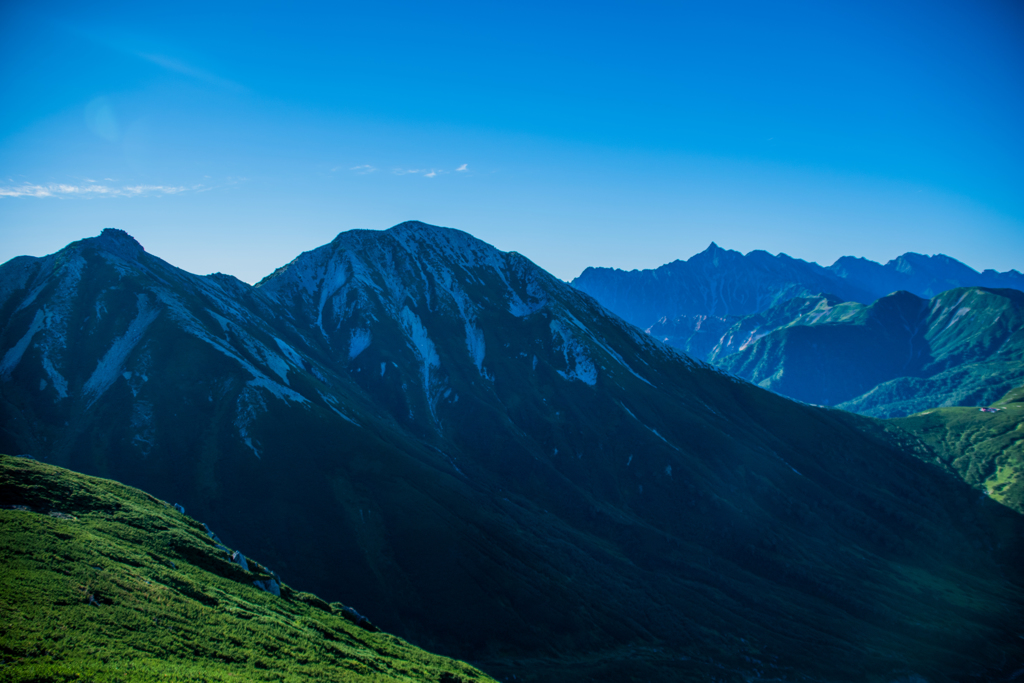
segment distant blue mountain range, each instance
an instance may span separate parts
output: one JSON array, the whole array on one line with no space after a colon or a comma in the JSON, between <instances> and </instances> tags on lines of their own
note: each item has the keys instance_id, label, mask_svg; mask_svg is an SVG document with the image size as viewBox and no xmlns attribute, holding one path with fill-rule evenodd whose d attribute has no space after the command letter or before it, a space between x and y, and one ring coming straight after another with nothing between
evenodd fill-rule
<instances>
[{"instance_id":1,"label":"distant blue mountain range","mask_svg":"<svg viewBox=\"0 0 1024 683\"><path fill-rule=\"evenodd\" d=\"M653 270L627 271L590 267L571 284L660 340L738 376L783 395L814 404L832 405L875 417L899 417L936 406L986 405L1024 381L1024 295L1024 275L1018 272L976 271L949 256L908 253L883 265L863 258L843 257L829 267L757 250L745 255L712 245L686 261L675 261Z\"/></svg>"},{"instance_id":2,"label":"distant blue mountain range","mask_svg":"<svg viewBox=\"0 0 1024 683\"><path fill-rule=\"evenodd\" d=\"M781 302L798 297L831 294L843 300L869 304L890 293L903 290L927 299L956 287L1012 288L1024 291L1024 275L1015 270L1001 273L993 270L979 272L948 256L907 253L883 265L864 258L844 256L828 267L780 254L776 256L758 249L745 255L737 251L723 249L713 242L706 250L685 261L677 260L655 269L626 271L609 268L588 268L571 283L629 322L646 330L659 321L671 322L683 316L739 317L761 312Z\"/></svg>"}]
</instances>

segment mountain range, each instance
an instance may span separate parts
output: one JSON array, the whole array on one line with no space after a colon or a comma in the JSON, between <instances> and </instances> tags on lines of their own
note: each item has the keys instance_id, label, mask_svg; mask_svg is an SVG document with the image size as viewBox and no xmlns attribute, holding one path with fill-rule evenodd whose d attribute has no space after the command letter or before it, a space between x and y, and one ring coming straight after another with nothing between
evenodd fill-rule
<instances>
[{"instance_id":1,"label":"mountain range","mask_svg":"<svg viewBox=\"0 0 1024 683\"><path fill-rule=\"evenodd\" d=\"M659 323L671 323L679 319L710 317L729 319L758 313L792 298L825 294L847 301L869 304L881 297L897 291L906 291L923 298L930 298L950 289L962 287L1006 288L1024 290L1024 275L1015 270L1004 272L986 270L980 273L948 256L907 253L883 265L864 258L844 256L828 267L780 254L776 256L758 249L745 255L737 251L723 249L713 242L707 249L685 261L677 260L655 269L626 271L610 268L588 267L570 284L590 295L624 319L643 329Z\"/></svg>"},{"instance_id":2,"label":"mountain range","mask_svg":"<svg viewBox=\"0 0 1024 683\"><path fill-rule=\"evenodd\" d=\"M296 258L253 287L226 275L193 276L149 254L125 232L109 230L42 258L20 257L0 266L0 452L31 454L42 461L123 482L177 502L218 530L225 541L276 567L285 582L329 600L357 605L376 624L433 651L471 661L496 678L541 681L793 678L828 681L920 675L931 681L1008 676L1024 663L1018 616L1024 609L1024 520L848 413L796 403L702 363L656 340L516 253L503 253L463 232L411 222L383 231L353 231Z\"/></svg>"},{"instance_id":3,"label":"mountain range","mask_svg":"<svg viewBox=\"0 0 1024 683\"><path fill-rule=\"evenodd\" d=\"M870 305L839 302L826 296L793 299L755 315L746 317L726 331L707 359L723 369L776 392L809 403L829 405L875 417L904 416L934 407L960 405L988 405L1024 381L1024 292L1008 289L958 288L926 300L904 291L885 296Z\"/></svg>"},{"instance_id":4,"label":"mountain range","mask_svg":"<svg viewBox=\"0 0 1024 683\"><path fill-rule=\"evenodd\" d=\"M712 246L705 253L649 271L586 270L572 285L592 294L603 304L646 329L649 334L685 352L791 398L879 417L905 416L929 407L988 404L1024 380L1024 317L1021 310L1024 277L1016 271L978 273L950 257L906 254L884 265L845 256L829 267L756 251L746 255Z\"/></svg>"}]
</instances>

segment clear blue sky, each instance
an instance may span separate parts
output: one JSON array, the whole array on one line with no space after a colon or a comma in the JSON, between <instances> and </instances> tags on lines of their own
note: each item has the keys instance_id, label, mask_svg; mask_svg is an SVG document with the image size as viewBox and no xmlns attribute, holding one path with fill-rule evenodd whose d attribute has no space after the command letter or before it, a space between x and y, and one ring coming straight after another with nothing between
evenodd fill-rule
<instances>
[{"instance_id":1,"label":"clear blue sky","mask_svg":"<svg viewBox=\"0 0 1024 683\"><path fill-rule=\"evenodd\" d=\"M561 278L571 279L589 265L643 268L690 256L714 242L741 251L764 249L828 264L845 253L885 261L907 251L949 254L976 268L1024 268L1024 3L988 1L858 2L486 3L181 3L3 3L0 7L0 262L19 254L43 255L109 226L128 230L151 252L193 272L225 271L251 282L348 228L382 229L411 218L462 229L505 249L520 251Z\"/></svg>"}]
</instances>

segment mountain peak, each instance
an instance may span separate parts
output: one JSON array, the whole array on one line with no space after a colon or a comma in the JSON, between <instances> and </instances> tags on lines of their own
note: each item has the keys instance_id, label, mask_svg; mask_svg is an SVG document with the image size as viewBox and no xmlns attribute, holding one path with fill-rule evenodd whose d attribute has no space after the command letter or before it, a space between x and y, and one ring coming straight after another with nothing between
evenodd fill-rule
<instances>
[{"instance_id":1,"label":"mountain peak","mask_svg":"<svg viewBox=\"0 0 1024 683\"><path fill-rule=\"evenodd\" d=\"M706 249L690 258L688 262L709 262L713 264L718 264L720 259L729 259L730 261L738 257L743 258L740 252L722 248L713 241Z\"/></svg>"},{"instance_id":2,"label":"mountain peak","mask_svg":"<svg viewBox=\"0 0 1024 683\"><path fill-rule=\"evenodd\" d=\"M422 240L451 242L455 240L466 243L478 243L482 245L487 244L467 233L457 229L433 225L411 219L396 225L385 231L401 238L407 236L418 238Z\"/></svg>"},{"instance_id":3,"label":"mountain peak","mask_svg":"<svg viewBox=\"0 0 1024 683\"><path fill-rule=\"evenodd\" d=\"M444 228L416 220L408 220L398 224L389 229L390 230L398 231L413 230L423 230L432 231L441 230Z\"/></svg>"},{"instance_id":4,"label":"mountain peak","mask_svg":"<svg viewBox=\"0 0 1024 683\"><path fill-rule=\"evenodd\" d=\"M100 235L92 240L96 246L123 258L135 260L146 251L141 244L125 231L113 228L105 228Z\"/></svg>"}]
</instances>

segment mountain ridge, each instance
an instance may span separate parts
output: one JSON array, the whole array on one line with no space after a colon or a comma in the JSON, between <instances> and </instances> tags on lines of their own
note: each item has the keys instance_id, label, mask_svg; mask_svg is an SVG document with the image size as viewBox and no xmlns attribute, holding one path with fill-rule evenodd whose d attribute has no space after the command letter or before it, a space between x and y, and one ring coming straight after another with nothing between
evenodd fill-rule
<instances>
[{"instance_id":1,"label":"mountain ridge","mask_svg":"<svg viewBox=\"0 0 1024 683\"><path fill-rule=\"evenodd\" d=\"M1013 289L957 288L925 300L907 292L894 292L867 306L820 297L792 300L744 320L725 333L723 340L710 354L709 361L752 382L805 402L834 406L876 417L900 417L928 408L955 405L988 405L1024 380L1024 293ZM740 336L742 346L731 340Z\"/></svg>"},{"instance_id":2,"label":"mountain ridge","mask_svg":"<svg viewBox=\"0 0 1024 683\"><path fill-rule=\"evenodd\" d=\"M858 680L867 668L881 676L904 671L949 681L948 672L990 668L997 649L1024 661L1009 621L1024 597L1014 558L1022 551L1020 517L866 430L845 414L793 403L686 357L638 330L518 254L501 252L464 233L406 223L393 232L344 233L324 247L304 253L253 288L222 277L189 275L150 255L123 258L97 242L74 243L31 272L31 262L0 265L1 348L7 373L0 382L0 448L117 479L183 502L230 540L325 598L357 603L376 624L433 650L471 660L493 675L548 680L676 680L681 675L747 677L774 671L819 680ZM949 597L925 598L913 588L921 582L939 584Z\"/></svg>"},{"instance_id":3,"label":"mountain ridge","mask_svg":"<svg viewBox=\"0 0 1024 683\"><path fill-rule=\"evenodd\" d=\"M989 269L980 273L946 255L927 256L910 252L882 264L860 257L844 256L828 267L790 257L782 253L776 256L762 250L755 250L744 255L737 251L725 250L713 242L708 249L685 260L676 260L654 269L624 271L612 268L587 268L570 284L591 294L607 307L645 330L663 318L668 322L683 316L742 316L757 313L773 305L797 296L828 294L865 304L898 290L905 290L928 299L954 287L973 286L1024 290L1024 275L1015 270L1000 273ZM737 287L732 293L725 288L725 282L735 283ZM758 293L753 300L742 291ZM719 270L709 270L708 265L716 266ZM708 296L718 291L719 297Z\"/></svg>"}]
</instances>

